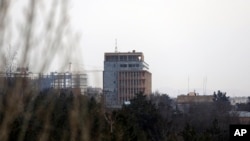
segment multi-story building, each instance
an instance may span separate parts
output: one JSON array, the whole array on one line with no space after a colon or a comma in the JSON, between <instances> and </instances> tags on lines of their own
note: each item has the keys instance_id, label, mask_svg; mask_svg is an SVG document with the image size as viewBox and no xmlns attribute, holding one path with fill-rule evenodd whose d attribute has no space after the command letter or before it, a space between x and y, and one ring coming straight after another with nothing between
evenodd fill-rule
<instances>
[{"instance_id":1,"label":"multi-story building","mask_svg":"<svg viewBox=\"0 0 250 141\"><path fill-rule=\"evenodd\" d=\"M19 67L13 72L0 72L0 90L8 86L13 86L18 84L18 86L25 88L35 89L41 91L52 88L55 89L62 90L66 89L70 90L76 94L85 94L87 90L87 86L88 78L86 73L80 72L59 72L61 73L56 72L52 72L49 74L44 74L40 73L38 74L30 72L28 67Z\"/></svg>"},{"instance_id":2,"label":"multi-story building","mask_svg":"<svg viewBox=\"0 0 250 141\"><path fill-rule=\"evenodd\" d=\"M50 75L46 75L40 74L38 80L39 91L40 90L42 90L50 88L59 89L69 89L73 90L77 93L84 94L87 89L87 74L81 73L68 73L70 72L63 73L51 72L51 74Z\"/></svg>"},{"instance_id":3,"label":"multi-story building","mask_svg":"<svg viewBox=\"0 0 250 141\"><path fill-rule=\"evenodd\" d=\"M105 97L105 103L107 107L121 107L121 106L125 101L129 101L130 99L134 98L135 94L141 92L146 95L152 94L151 93L151 73L147 70L149 70L149 65L145 62L144 61L144 57L142 52L137 52L134 50L131 52L119 52L105 53L104 58L103 84L103 89Z\"/></svg>"}]
</instances>

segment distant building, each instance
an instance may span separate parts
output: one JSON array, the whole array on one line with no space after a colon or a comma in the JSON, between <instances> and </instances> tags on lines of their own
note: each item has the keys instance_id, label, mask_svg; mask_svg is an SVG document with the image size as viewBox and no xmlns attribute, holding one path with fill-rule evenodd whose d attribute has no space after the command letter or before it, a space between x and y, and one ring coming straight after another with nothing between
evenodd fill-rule
<instances>
[{"instance_id":1,"label":"distant building","mask_svg":"<svg viewBox=\"0 0 250 141\"><path fill-rule=\"evenodd\" d=\"M249 102L248 101L248 97L230 97L229 100L232 106L233 105L245 103Z\"/></svg>"},{"instance_id":2,"label":"distant building","mask_svg":"<svg viewBox=\"0 0 250 141\"><path fill-rule=\"evenodd\" d=\"M63 73L51 72L51 73L47 75L43 74L33 74L33 73L29 71L28 67L20 67L16 69L16 71L9 73L4 72L0 72L0 90L8 86L13 86L17 84L19 84L20 87L25 88L35 89L39 91L41 91L52 88L55 89L61 89L59 90L67 89L77 94L84 94L87 90L87 74L82 73L78 72L71 73L67 72Z\"/></svg>"},{"instance_id":3,"label":"distant building","mask_svg":"<svg viewBox=\"0 0 250 141\"><path fill-rule=\"evenodd\" d=\"M31 74L33 73L30 72L28 67L17 67L15 71L9 71L11 72L6 71L4 72L0 72L0 77L10 78L19 77L31 77L30 73Z\"/></svg>"},{"instance_id":4,"label":"distant building","mask_svg":"<svg viewBox=\"0 0 250 141\"><path fill-rule=\"evenodd\" d=\"M97 102L102 102L102 92L103 92L102 88L92 87L87 87L87 92L86 90L85 95L91 98L93 97Z\"/></svg>"},{"instance_id":5,"label":"distant building","mask_svg":"<svg viewBox=\"0 0 250 141\"><path fill-rule=\"evenodd\" d=\"M101 89L103 88L91 87L87 87L87 92L86 90L87 95L91 96L92 95L101 95L103 90Z\"/></svg>"},{"instance_id":6,"label":"distant building","mask_svg":"<svg viewBox=\"0 0 250 141\"><path fill-rule=\"evenodd\" d=\"M30 73L29 70L29 68L27 67L18 67L16 70L16 72L14 72L14 75L18 77L28 77Z\"/></svg>"},{"instance_id":7,"label":"distant building","mask_svg":"<svg viewBox=\"0 0 250 141\"><path fill-rule=\"evenodd\" d=\"M20 87L24 89L29 88L33 88L34 85L33 80L34 79L32 73L30 72L29 71L28 67L18 67L15 71L11 72L0 72L0 89L3 89L7 87L8 86L16 86Z\"/></svg>"},{"instance_id":8,"label":"distant building","mask_svg":"<svg viewBox=\"0 0 250 141\"><path fill-rule=\"evenodd\" d=\"M213 102L213 95L199 95L191 96L185 95L181 95L177 97L177 103L182 104L189 104L196 103L209 102Z\"/></svg>"},{"instance_id":9,"label":"distant building","mask_svg":"<svg viewBox=\"0 0 250 141\"><path fill-rule=\"evenodd\" d=\"M231 111L230 114L231 116L235 116L238 117L239 123L242 124L250 124L250 112L246 111Z\"/></svg>"},{"instance_id":10,"label":"distant building","mask_svg":"<svg viewBox=\"0 0 250 141\"><path fill-rule=\"evenodd\" d=\"M105 97L105 103L107 107L121 107L122 104L126 101L128 101L134 97L136 93L142 92L146 95L152 94L151 93L151 73L147 70L149 70L149 65L145 62L144 61L144 57L142 52L137 52L134 50L131 52L119 52L105 53L104 56L104 60L103 83L103 90Z\"/></svg>"},{"instance_id":11,"label":"distant building","mask_svg":"<svg viewBox=\"0 0 250 141\"><path fill-rule=\"evenodd\" d=\"M198 95L194 92L190 92L190 93L187 94L189 95L179 95L176 100L177 105L177 109L182 112L188 112L190 107L190 105L198 103L212 103L213 101L214 96L212 95Z\"/></svg>"},{"instance_id":12,"label":"distant building","mask_svg":"<svg viewBox=\"0 0 250 141\"><path fill-rule=\"evenodd\" d=\"M68 73L70 72L63 73L51 72L50 75L39 74L38 81L38 86L40 91L46 89L52 88L57 89L70 89L75 92L82 94L83 94L86 92L87 88L87 75L82 73Z\"/></svg>"}]
</instances>

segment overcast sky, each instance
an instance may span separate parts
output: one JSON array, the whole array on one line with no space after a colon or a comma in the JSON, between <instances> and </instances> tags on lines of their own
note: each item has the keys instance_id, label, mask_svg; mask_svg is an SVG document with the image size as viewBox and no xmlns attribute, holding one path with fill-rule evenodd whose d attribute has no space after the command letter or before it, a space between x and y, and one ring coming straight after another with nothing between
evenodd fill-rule
<instances>
[{"instance_id":1,"label":"overcast sky","mask_svg":"<svg viewBox=\"0 0 250 141\"><path fill-rule=\"evenodd\" d=\"M113 52L115 49L115 40L117 37L118 43L118 51L125 52L134 50L144 52L145 60L150 66L150 71L152 74L152 89L174 96L178 94L187 93L188 87L188 76L189 78L189 87L190 91L195 89L201 94L203 94L203 81L206 76L207 80L207 95L216 90L226 91L230 96L245 95L250 95L250 0L147 0L75 0L71 6L72 18L72 25L81 35L81 40L80 45L82 52L83 64L89 69L103 69L104 52ZM88 84L102 88L102 74L93 72Z\"/></svg>"}]
</instances>

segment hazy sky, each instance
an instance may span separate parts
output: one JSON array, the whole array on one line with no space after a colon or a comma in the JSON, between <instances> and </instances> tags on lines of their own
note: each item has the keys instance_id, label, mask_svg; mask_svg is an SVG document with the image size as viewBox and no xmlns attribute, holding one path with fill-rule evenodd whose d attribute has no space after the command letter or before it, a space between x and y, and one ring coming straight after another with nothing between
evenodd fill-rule
<instances>
[{"instance_id":1,"label":"hazy sky","mask_svg":"<svg viewBox=\"0 0 250 141\"><path fill-rule=\"evenodd\" d=\"M115 49L115 40L117 37L118 43L118 51L125 52L134 50L144 52L145 60L150 66L150 71L152 74L152 85L153 91L158 90L173 96L182 93L186 93L188 88L188 76L190 91L195 89L202 95L203 81L206 76L208 93L219 90L226 91L230 96L245 95L250 95L250 0L147 0L75 0L71 7L73 27L81 34L81 40L80 45L83 57L83 64L89 69L103 69L104 52L113 52ZM90 85L102 87L102 74L93 72L94 76L90 74Z\"/></svg>"}]
</instances>

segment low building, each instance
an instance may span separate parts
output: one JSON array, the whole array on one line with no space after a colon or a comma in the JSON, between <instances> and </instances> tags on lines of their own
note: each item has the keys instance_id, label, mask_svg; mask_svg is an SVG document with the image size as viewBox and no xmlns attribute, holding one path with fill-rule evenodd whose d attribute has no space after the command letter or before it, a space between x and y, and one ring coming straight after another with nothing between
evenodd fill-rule
<instances>
[{"instance_id":1,"label":"low building","mask_svg":"<svg viewBox=\"0 0 250 141\"><path fill-rule=\"evenodd\" d=\"M232 111L231 110L230 115L238 118L240 124L250 124L250 112L248 111Z\"/></svg>"},{"instance_id":2,"label":"low building","mask_svg":"<svg viewBox=\"0 0 250 141\"><path fill-rule=\"evenodd\" d=\"M192 104L203 103L212 103L213 101L214 96L212 95L198 95L195 93L190 93L187 95L179 95L176 100L177 105L177 109L181 112L185 112L184 113L189 111L189 109Z\"/></svg>"},{"instance_id":3,"label":"low building","mask_svg":"<svg viewBox=\"0 0 250 141\"><path fill-rule=\"evenodd\" d=\"M240 124L250 124L250 112L244 111L238 111L238 115Z\"/></svg>"},{"instance_id":4,"label":"low building","mask_svg":"<svg viewBox=\"0 0 250 141\"><path fill-rule=\"evenodd\" d=\"M102 93L102 88L92 87L87 87L86 94L91 96L92 95L101 95Z\"/></svg>"},{"instance_id":5,"label":"low building","mask_svg":"<svg viewBox=\"0 0 250 141\"><path fill-rule=\"evenodd\" d=\"M248 102L248 97L230 97L229 100L232 106L233 105L240 104L244 104Z\"/></svg>"},{"instance_id":6,"label":"low building","mask_svg":"<svg viewBox=\"0 0 250 141\"><path fill-rule=\"evenodd\" d=\"M177 97L177 103L180 104L185 104L200 103L209 102L213 102L213 95L201 95L191 96L185 95L181 95Z\"/></svg>"},{"instance_id":7,"label":"low building","mask_svg":"<svg viewBox=\"0 0 250 141\"><path fill-rule=\"evenodd\" d=\"M18 87L23 89L30 88L28 89L34 88L34 78L31 72L30 73L28 67L18 67L15 71L11 72L0 72L0 90L5 88L8 87Z\"/></svg>"},{"instance_id":8,"label":"low building","mask_svg":"<svg viewBox=\"0 0 250 141\"><path fill-rule=\"evenodd\" d=\"M87 87L87 89L85 93L85 95L86 95L91 98L91 97L96 98L94 99L98 102L101 102L102 98L102 90L103 92L102 88L91 87Z\"/></svg>"}]
</instances>

